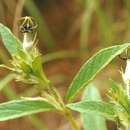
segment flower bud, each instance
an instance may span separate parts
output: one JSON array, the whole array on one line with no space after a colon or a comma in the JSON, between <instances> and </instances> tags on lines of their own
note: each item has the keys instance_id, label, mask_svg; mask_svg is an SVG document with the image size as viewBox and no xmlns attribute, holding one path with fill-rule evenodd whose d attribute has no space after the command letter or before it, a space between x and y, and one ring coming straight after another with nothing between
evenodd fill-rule
<instances>
[{"instance_id":1,"label":"flower bud","mask_svg":"<svg viewBox=\"0 0 130 130\"><path fill-rule=\"evenodd\" d=\"M23 40L23 49L27 51L31 50L33 48L34 42L33 44L34 41L32 39L32 34L30 33L24 33Z\"/></svg>"}]
</instances>

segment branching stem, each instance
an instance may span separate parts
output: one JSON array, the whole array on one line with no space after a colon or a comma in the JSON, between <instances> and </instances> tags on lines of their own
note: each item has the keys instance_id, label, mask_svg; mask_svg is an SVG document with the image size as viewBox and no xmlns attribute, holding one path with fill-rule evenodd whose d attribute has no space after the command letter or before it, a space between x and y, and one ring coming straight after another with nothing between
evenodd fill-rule
<instances>
[{"instance_id":1,"label":"branching stem","mask_svg":"<svg viewBox=\"0 0 130 130\"><path fill-rule=\"evenodd\" d=\"M56 103L57 104L59 104L56 106L60 106L60 110L59 108L60 112L61 110L62 116L63 114L70 123L73 129L74 130L80 130L80 128L78 126L76 121L72 115L71 111L65 107L65 105L61 96L54 86L53 87L52 83L48 82L47 85L49 86L47 86L49 94L50 94L51 97L52 95L52 99L54 99Z\"/></svg>"}]
</instances>

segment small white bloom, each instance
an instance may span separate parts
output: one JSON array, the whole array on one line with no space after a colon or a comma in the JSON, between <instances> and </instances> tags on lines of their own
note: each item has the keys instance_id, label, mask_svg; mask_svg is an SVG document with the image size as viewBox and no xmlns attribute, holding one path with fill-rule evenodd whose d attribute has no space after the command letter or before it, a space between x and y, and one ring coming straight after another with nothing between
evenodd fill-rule
<instances>
[{"instance_id":1,"label":"small white bloom","mask_svg":"<svg viewBox=\"0 0 130 130\"><path fill-rule=\"evenodd\" d=\"M128 59L126 63L126 66L125 71L123 75L123 78L124 82L130 81L130 59Z\"/></svg>"},{"instance_id":2,"label":"small white bloom","mask_svg":"<svg viewBox=\"0 0 130 130\"><path fill-rule=\"evenodd\" d=\"M23 40L23 49L27 51L31 50L36 44L37 42L36 40L37 32L34 36L34 38L31 37L33 37L31 33L24 33Z\"/></svg>"},{"instance_id":3,"label":"small white bloom","mask_svg":"<svg viewBox=\"0 0 130 130\"><path fill-rule=\"evenodd\" d=\"M126 72L122 73L122 75L123 79L126 86L126 91L129 99L130 97L130 59L127 59L125 71Z\"/></svg>"},{"instance_id":4,"label":"small white bloom","mask_svg":"<svg viewBox=\"0 0 130 130\"><path fill-rule=\"evenodd\" d=\"M31 34L29 33L24 33L23 42L23 48L28 51L29 50L31 49L33 45L32 38Z\"/></svg>"}]
</instances>

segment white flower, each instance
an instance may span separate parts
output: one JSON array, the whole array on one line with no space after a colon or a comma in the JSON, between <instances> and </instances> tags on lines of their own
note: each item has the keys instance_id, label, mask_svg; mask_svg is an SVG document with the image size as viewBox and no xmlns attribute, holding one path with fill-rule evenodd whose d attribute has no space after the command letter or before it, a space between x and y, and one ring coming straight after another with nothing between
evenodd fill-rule
<instances>
[{"instance_id":1,"label":"white flower","mask_svg":"<svg viewBox=\"0 0 130 130\"><path fill-rule=\"evenodd\" d=\"M130 97L130 59L127 59L125 71L126 72L122 73L122 75L123 79L126 86L126 92L129 99Z\"/></svg>"},{"instance_id":2,"label":"white flower","mask_svg":"<svg viewBox=\"0 0 130 130\"><path fill-rule=\"evenodd\" d=\"M31 33L24 33L23 38L23 49L27 51L31 50L34 46L35 48L35 44L36 45L38 41L36 40L37 34L36 32L33 39L32 37L33 37Z\"/></svg>"},{"instance_id":3,"label":"white flower","mask_svg":"<svg viewBox=\"0 0 130 130\"><path fill-rule=\"evenodd\" d=\"M125 83L130 81L130 59L128 59L126 63L126 66L125 71L122 76L123 76L123 79Z\"/></svg>"}]
</instances>

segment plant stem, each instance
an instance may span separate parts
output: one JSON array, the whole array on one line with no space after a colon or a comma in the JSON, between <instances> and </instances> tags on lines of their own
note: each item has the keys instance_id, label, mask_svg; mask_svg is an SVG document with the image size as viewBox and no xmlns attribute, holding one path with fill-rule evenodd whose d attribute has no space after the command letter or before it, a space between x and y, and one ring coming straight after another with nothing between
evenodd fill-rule
<instances>
[{"instance_id":1,"label":"plant stem","mask_svg":"<svg viewBox=\"0 0 130 130\"><path fill-rule=\"evenodd\" d=\"M73 129L74 130L80 130L80 129L77 124L77 123L72 115L71 111L69 109L65 108L65 106L61 96L54 86L49 82L48 84L47 82L48 87L48 91L50 95L51 96L55 99L56 103L60 104L56 106L61 106L59 107L60 109L58 110L61 110L62 116L63 114L70 123Z\"/></svg>"},{"instance_id":2,"label":"plant stem","mask_svg":"<svg viewBox=\"0 0 130 130\"><path fill-rule=\"evenodd\" d=\"M80 128L78 126L76 121L72 115L71 111L65 108L64 103L61 97L58 92L54 89L53 88L55 87L52 87L52 91L54 91L54 95L56 96L55 99L57 97L59 104L63 110L63 114L64 114L66 118L69 122L71 125L73 129L74 130L80 130Z\"/></svg>"},{"instance_id":3,"label":"plant stem","mask_svg":"<svg viewBox=\"0 0 130 130\"><path fill-rule=\"evenodd\" d=\"M72 129L75 130L80 130L79 126L78 126L76 121L72 115L71 111L67 109L64 115L71 125Z\"/></svg>"}]
</instances>

